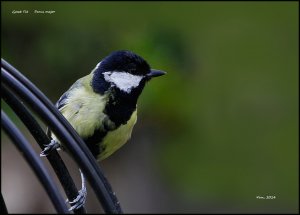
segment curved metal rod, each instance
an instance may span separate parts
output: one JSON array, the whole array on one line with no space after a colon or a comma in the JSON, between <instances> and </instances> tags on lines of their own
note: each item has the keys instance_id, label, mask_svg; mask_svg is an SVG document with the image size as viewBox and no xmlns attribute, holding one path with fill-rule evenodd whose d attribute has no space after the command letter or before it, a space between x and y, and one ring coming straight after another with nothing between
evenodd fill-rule
<instances>
[{"instance_id":1,"label":"curved metal rod","mask_svg":"<svg viewBox=\"0 0 300 215\"><path fill-rule=\"evenodd\" d=\"M21 120L33 136L37 142L41 149L43 149L45 145L51 142L45 133L38 123L27 109L6 87L1 85L1 96L4 100L12 109L15 113ZM63 161L55 149L53 152L46 156L53 168L64 189L67 196L70 200L74 199L78 196L78 191ZM78 209L74 209L74 214L82 214L86 213L85 207L81 207Z\"/></svg>"},{"instance_id":2,"label":"curved metal rod","mask_svg":"<svg viewBox=\"0 0 300 215\"><path fill-rule=\"evenodd\" d=\"M28 142L17 127L13 124L6 114L1 110L1 125L3 129L14 143L17 147L22 153L27 161L30 165L41 182L53 203L54 206L59 213L69 213L68 209L66 206L65 202L58 189L52 180L45 167Z\"/></svg>"},{"instance_id":3,"label":"curved metal rod","mask_svg":"<svg viewBox=\"0 0 300 215\"><path fill-rule=\"evenodd\" d=\"M1 204L1 214L8 214L8 212L3 196L1 192L1 200L0 198Z\"/></svg>"},{"instance_id":4,"label":"curved metal rod","mask_svg":"<svg viewBox=\"0 0 300 215\"><path fill-rule=\"evenodd\" d=\"M102 205L105 212L110 213L122 213L120 205L107 180L101 171L99 166L89 150L77 133L62 115L44 95L30 82L20 73L2 59L1 62L4 68L11 69L9 74L5 69L1 69L1 74L4 85L5 84L27 102L29 106L37 112L44 121L48 124L50 128L65 145L71 155L77 162L89 181Z\"/></svg>"}]
</instances>

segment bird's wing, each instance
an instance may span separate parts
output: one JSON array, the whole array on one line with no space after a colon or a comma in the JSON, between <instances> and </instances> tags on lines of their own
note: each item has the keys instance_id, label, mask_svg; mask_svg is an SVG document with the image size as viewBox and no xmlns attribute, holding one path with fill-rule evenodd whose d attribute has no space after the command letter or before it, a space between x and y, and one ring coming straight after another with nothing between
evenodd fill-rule
<instances>
[{"instance_id":1,"label":"bird's wing","mask_svg":"<svg viewBox=\"0 0 300 215\"><path fill-rule=\"evenodd\" d=\"M65 92L56 103L55 106L61 111L66 104L67 98L68 98L71 91L75 88L77 88L84 87L83 82L86 80L84 79L88 76L84 77L80 79L79 79Z\"/></svg>"},{"instance_id":2,"label":"bird's wing","mask_svg":"<svg viewBox=\"0 0 300 215\"><path fill-rule=\"evenodd\" d=\"M71 90L77 87L80 88L78 87L83 87L83 85L84 79L88 76L86 76L82 78L77 80L66 92L62 95L56 103L55 105L58 109L60 111L64 108L67 103L67 100L70 94ZM46 129L46 134L51 140L51 131L48 126Z\"/></svg>"}]
</instances>

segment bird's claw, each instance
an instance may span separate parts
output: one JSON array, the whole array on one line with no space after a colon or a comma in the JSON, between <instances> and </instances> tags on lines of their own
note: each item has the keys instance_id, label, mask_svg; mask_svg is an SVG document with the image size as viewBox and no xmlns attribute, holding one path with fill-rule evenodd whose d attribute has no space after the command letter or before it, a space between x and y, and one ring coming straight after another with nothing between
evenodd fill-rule
<instances>
[{"instance_id":1,"label":"bird's claw","mask_svg":"<svg viewBox=\"0 0 300 215\"><path fill-rule=\"evenodd\" d=\"M87 190L85 184L85 179L83 174L79 168L81 176L82 186L81 190L79 190L78 195L74 200L70 201L68 199L65 201L71 204L71 208L70 206L69 211L71 211L75 209L79 209L80 207L84 206L86 200L87 194Z\"/></svg>"},{"instance_id":2,"label":"bird's claw","mask_svg":"<svg viewBox=\"0 0 300 215\"><path fill-rule=\"evenodd\" d=\"M74 200L70 201L68 199L65 201L71 204L71 208L70 206L69 211L71 211L75 209L78 209L84 205L86 200L87 192L85 187L80 190L79 189L79 193L78 195Z\"/></svg>"},{"instance_id":3,"label":"bird's claw","mask_svg":"<svg viewBox=\"0 0 300 215\"><path fill-rule=\"evenodd\" d=\"M40 157L46 156L49 155L50 152L56 149L60 148L60 144L56 141L55 140L51 140L51 142L47 145L46 146L42 152L40 153Z\"/></svg>"}]
</instances>

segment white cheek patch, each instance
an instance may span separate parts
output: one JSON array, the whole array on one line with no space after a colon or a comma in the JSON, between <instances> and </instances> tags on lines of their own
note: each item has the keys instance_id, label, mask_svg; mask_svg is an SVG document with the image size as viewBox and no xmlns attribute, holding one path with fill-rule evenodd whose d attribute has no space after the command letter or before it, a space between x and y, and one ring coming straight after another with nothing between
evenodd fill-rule
<instances>
[{"instance_id":1,"label":"white cheek patch","mask_svg":"<svg viewBox=\"0 0 300 215\"><path fill-rule=\"evenodd\" d=\"M132 89L138 86L139 86L140 81L143 79L143 76L133 75L129 73L125 72L104 72L104 77L106 81L110 82L120 89L121 90L127 93L130 93Z\"/></svg>"}]
</instances>

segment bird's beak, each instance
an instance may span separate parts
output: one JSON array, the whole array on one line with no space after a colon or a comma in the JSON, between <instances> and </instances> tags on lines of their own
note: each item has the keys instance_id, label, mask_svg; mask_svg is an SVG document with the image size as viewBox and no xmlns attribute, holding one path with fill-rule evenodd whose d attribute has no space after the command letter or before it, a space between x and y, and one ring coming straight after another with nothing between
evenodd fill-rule
<instances>
[{"instance_id":1,"label":"bird's beak","mask_svg":"<svg viewBox=\"0 0 300 215\"><path fill-rule=\"evenodd\" d=\"M151 72L147 74L147 77L150 78L161 76L166 74L166 72L158 70L152 69L151 68Z\"/></svg>"}]
</instances>

